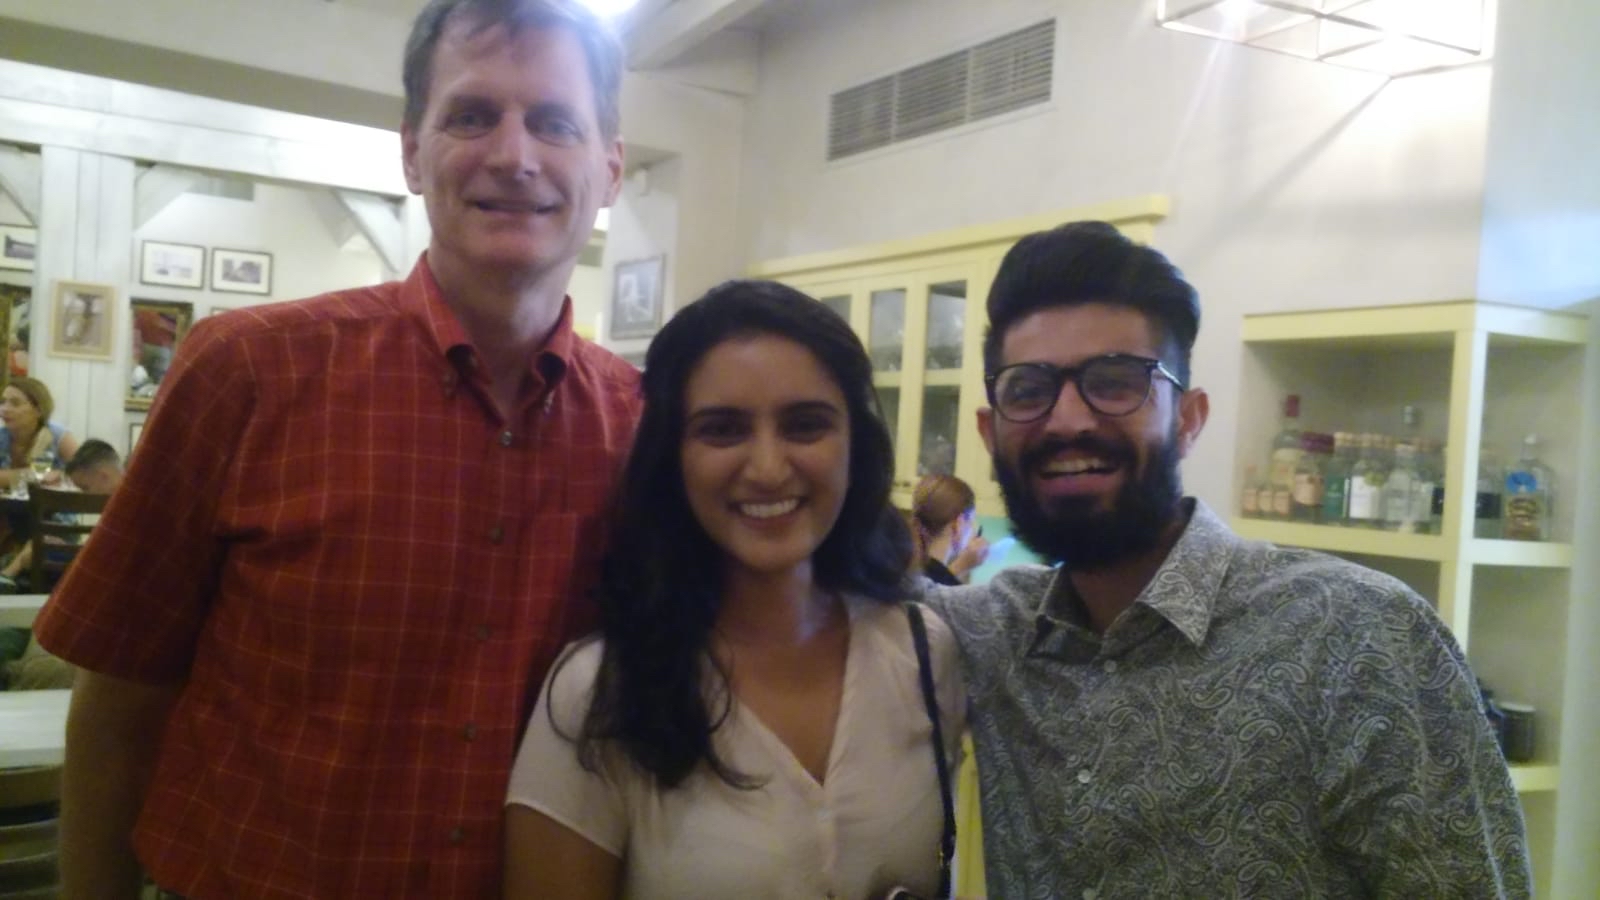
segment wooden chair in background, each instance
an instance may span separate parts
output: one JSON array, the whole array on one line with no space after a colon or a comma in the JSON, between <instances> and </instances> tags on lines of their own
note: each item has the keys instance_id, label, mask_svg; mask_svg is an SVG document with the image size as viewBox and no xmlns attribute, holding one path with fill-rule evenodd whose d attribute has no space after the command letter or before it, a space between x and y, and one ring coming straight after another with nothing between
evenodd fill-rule
<instances>
[{"instance_id":1,"label":"wooden chair in background","mask_svg":"<svg viewBox=\"0 0 1600 900\"><path fill-rule=\"evenodd\" d=\"M35 593L48 593L80 550L84 540L93 529L93 522L86 522L85 517L99 515L109 499L109 495L54 489L33 483L29 492L30 535L32 557L30 574L32 589Z\"/></svg>"},{"instance_id":2,"label":"wooden chair in background","mask_svg":"<svg viewBox=\"0 0 1600 900\"><path fill-rule=\"evenodd\" d=\"M61 766L37 767L0 769L0 900L39 900L56 897L59 890L58 831Z\"/></svg>"}]
</instances>

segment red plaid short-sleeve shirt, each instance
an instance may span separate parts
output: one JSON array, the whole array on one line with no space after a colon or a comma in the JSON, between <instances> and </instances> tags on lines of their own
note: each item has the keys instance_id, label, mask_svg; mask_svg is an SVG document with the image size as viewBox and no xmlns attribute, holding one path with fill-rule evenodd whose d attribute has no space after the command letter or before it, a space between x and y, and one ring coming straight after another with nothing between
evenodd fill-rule
<instances>
[{"instance_id":1,"label":"red plaid short-sleeve shirt","mask_svg":"<svg viewBox=\"0 0 1600 900\"><path fill-rule=\"evenodd\" d=\"M194 898L484 897L498 885L503 799L517 739L547 667L563 644L596 624L587 596L603 546L602 519L640 408L637 373L623 361L572 334L570 305L531 368L521 409L507 422L495 411L466 334L445 305L424 258L406 281L203 319L180 347L126 476L88 546L36 623L41 644L89 670L141 682L184 682L134 836L140 860L162 886Z\"/></svg>"}]
</instances>

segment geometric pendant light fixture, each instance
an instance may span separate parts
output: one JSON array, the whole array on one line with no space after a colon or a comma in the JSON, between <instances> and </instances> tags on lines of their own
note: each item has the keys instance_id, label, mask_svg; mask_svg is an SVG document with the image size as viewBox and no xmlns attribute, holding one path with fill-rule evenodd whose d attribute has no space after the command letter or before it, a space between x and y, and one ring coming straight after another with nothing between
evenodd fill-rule
<instances>
[{"instance_id":1,"label":"geometric pendant light fixture","mask_svg":"<svg viewBox=\"0 0 1600 900\"><path fill-rule=\"evenodd\" d=\"M1398 77L1441 70L1488 59L1493 10L1491 0L1158 0L1157 21L1164 28L1226 40L1307 59Z\"/></svg>"}]
</instances>

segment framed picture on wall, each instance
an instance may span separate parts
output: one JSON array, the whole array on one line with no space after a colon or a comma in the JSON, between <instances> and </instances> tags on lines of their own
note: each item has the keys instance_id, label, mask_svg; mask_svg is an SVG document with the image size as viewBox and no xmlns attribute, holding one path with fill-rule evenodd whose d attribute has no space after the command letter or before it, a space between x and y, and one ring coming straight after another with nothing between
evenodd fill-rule
<instances>
[{"instance_id":1,"label":"framed picture on wall","mask_svg":"<svg viewBox=\"0 0 1600 900\"><path fill-rule=\"evenodd\" d=\"M6 378L29 375L31 331L30 327L32 290L30 286L11 284L0 284L0 317L6 322L6 329L0 339L7 341L7 362L1 372Z\"/></svg>"},{"instance_id":2,"label":"framed picture on wall","mask_svg":"<svg viewBox=\"0 0 1600 900\"><path fill-rule=\"evenodd\" d=\"M53 356L108 361L112 358L112 339L116 290L113 285L61 281L56 284L53 306L50 351Z\"/></svg>"},{"instance_id":3,"label":"framed picture on wall","mask_svg":"<svg viewBox=\"0 0 1600 900\"><path fill-rule=\"evenodd\" d=\"M648 337L654 334L660 324L662 311L665 256L657 256L649 258L617 263L614 272L614 286L610 309L610 336L613 340Z\"/></svg>"},{"instance_id":4,"label":"framed picture on wall","mask_svg":"<svg viewBox=\"0 0 1600 900\"><path fill-rule=\"evenodd\" d=\"M271 294L272 257L270 253L214 248L211 252L212 257L211 276L211 288L216 291L257 294Z\"/></svg>"},{"instance_id":5,"label":"framed picture on wall","mask_svg":"<svg viewBox=\"0 0 1600 900\"><path fill-rule=\"evenodd\" d=\"M0 268L31 270L35 269L35 260L37 245L37 231L33 227L18 225L0 225Z\"/></svg>"},{"instance_id":6,"label":"framed picture on wall","mask_svg":"<svg viewBox=\"0 0 1600 900\"><path fill-rule=\"evenodd\" d=\"M144 241L141 246L140 281L147 284L199 289L204 286L205 274L205 248L199 246L151 241Z\"/></svg>"},{"instance_id":7,"label":"framed picture on wall","mask_svg":"<svg viewBox=\"0 0 1600 900\"><path fill-rule=\"evenodd\" d=\"M136 299L131 300L132 316L132 348L125 405L130 410L148 410L163 378L170 367L176 350L192 323L193 305L183 302Z\"/></svg>"}]
</instances>

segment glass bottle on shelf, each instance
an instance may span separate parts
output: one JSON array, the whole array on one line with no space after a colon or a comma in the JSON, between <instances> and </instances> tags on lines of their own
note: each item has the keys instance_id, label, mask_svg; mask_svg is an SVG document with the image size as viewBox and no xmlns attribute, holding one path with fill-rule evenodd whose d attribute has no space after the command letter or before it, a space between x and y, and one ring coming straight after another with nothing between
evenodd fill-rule
<instances>
[{"instance_id":1,"label":"glass bottle on shelf","mask_svg":"<svg viewBox=\"0 0 1600 900\"><path fill-rule=\"evenodd\" d=\"M1508 469L1506 476L1502 527L1504 538L1516 540L1549 540L1551 536L1551 509L1554 490L1552 470L1537 458L1538 441L1537 435L1529 434L1524 439L1522 457Z\"/></svg>"},{"instance_id":2,"label":"glass bottle on shelf","mask_svg":"<svg viewBox=\"0 0 1600 900\"><path fill-rule=\"evenodd\" d=\"M1431 495L1425 498L1426 504L1425 533L1436 534L1441 532L1444 515L1446 468L1446 446L1439 442L1431 439L1424 439L1419 449L1419 463L1424 479L1431 484ZM1424 498L1419 497L1419 502L1423 502Z\"/></svg>"},{"instance_id":3,"label":"glass bottle on shelf","mask_svg":"<svg viewBox=\"0 0 1600 900\"><path fill-rule=\"evenodd\" d=\"M1270 455L1268 479L1274 491L1275 508L1279 490L1283 492L1284 506L1280 515L1288 517L1288 501L1292 493L1295 467L1302 453L1300 441L1299 416L1300 397L1296 393L1285 396L1283 407L1283 420L1279 431L1274 438Z\"/></svg>"},{"instance_id":4,"label":"glass bottle on shelf","mask_svg":"<svg viewBox=\"0 0 1600 900\"><path fill-rule=\"evenodd\" d=\"M1402 407L1402 415L1401 420L1402 426L1399 440L1416 447L1422 438L1420 430L1420 410L1414 405L1408 404Z\"/></svg>"},{"instance_id":5,"label":"glass bottle on shelf","mask_svg":"<svg viewBox=\"0 0 1600 900\"><path fill-rule=\"evenodd\" d=\"M1349 480L1347 508L1347 520L1349 524L1360 527L1381 527L1383 512L1383 487L1388 475L1388 469L1382 454L1381 437L1373 434L1363 434L1360 438L1358 458L1354 466Z\"/></svg>"},{"instance_id":6,"label":"glass bottle on shelf","mask_svg":"<svg viewBox=\"0 0 1600 900\"><path fill-rule=\"evenodd\" d=\"M1263 486L1259 466L1251 464L1246 467L1244 486L1242 490L1240 509L1243 516L1252 518L1265 516L1259 504L1260 493Z\"/></svg>"},{"instance_id":7,"label":"glass bottle on shelf","mask_svg":"<svg viewBox=\"0 0 1600 900\"><path fill-rule=\"evenodd\" d=\"M1474 536L1480 538L1502 538L1502 514L1505 473L1498 454L1489 443L1485 443L1480 446L1476 486Z\"/></svg>"},{"instance_id":8,"label":"glass bottle on shelf","mask_svg":"<svg viewBox=\"0 0 1600 900\"><path fill-rule=\"evenodd\" d=\"M1324 467L1332 452L1332 439L1329 435L1308 431L1301 434L1301 455L1294 470L1289 517L1294 520L1313 523L1321 520L1322 506L1325 487Z\"/></svg>"},{"instance_id":9,"label":"glass bottle on shelf","mask_svg":"<svg viewBox=\"0 0 1600 900\"><path fill-rule=\"evenodd\" d=\"M1394 448L1394 463L1382 488L1382 527L1406 533L1416 532L1415 495L1422 485L1416 459L1416 449L1411 443L1397 443ZM1431 498L1431 484L1427 488Z\"/></svg>"},{"instance_id":10,"label":"glass bottle on shelf","mask_svg":"<svg viewBox=\"0 0 1600 900\"><path fill-rule=\"evenodd\" d=\"M1345 432L1337 432L1334 436L1333 452L1326 462L1324 470L1324 488L1322 508L1320 519L1324 524L1347 525L1349 478L1356 459L1356 435Z\"/></svg>"}]
</instances>

